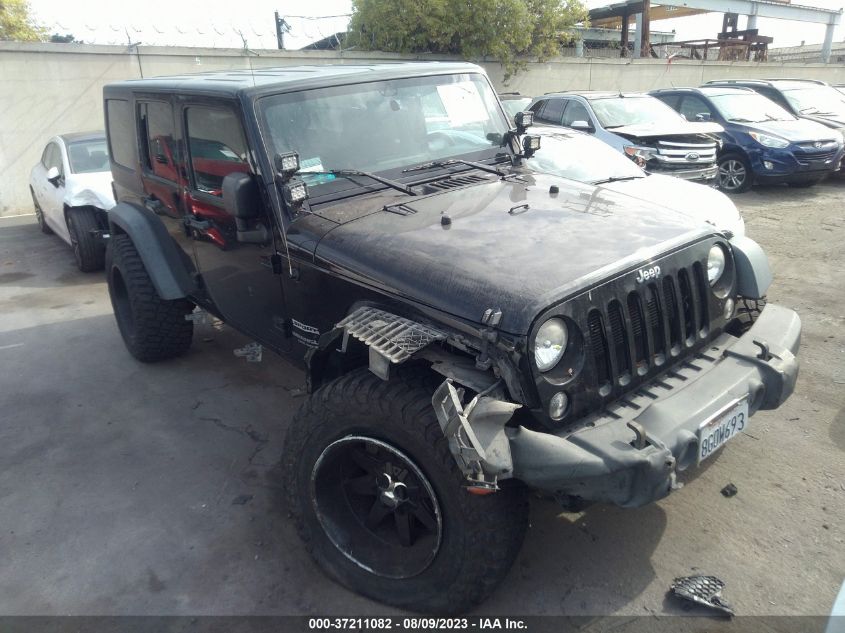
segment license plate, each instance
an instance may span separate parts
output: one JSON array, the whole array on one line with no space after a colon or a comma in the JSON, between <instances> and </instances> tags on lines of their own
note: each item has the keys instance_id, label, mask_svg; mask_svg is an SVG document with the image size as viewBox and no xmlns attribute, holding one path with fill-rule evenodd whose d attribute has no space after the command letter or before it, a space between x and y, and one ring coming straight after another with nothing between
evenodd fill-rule
<instances>
[{"instance_id":1,"label":"license plate","mask_svg":"<svg viewBox=\"0 0 845 633\"><path fill-rule=\"evenodd\" d=\"M719 414L699 428L699 446L698 459L699 463L714 454L725 443L747 428L748 424L748 404L747 399L743 399L729 407L724 413Z\"/></svg>"}]
</instances>

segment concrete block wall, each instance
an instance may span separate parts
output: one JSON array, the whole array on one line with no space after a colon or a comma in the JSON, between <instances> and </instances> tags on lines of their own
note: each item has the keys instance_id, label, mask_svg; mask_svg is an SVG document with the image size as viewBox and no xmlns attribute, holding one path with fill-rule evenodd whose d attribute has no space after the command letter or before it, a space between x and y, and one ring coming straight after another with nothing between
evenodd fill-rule
<instances>
[{"instance_id":1,"label":"concrete block wall","mask_svg":"<svg viewBox=\"0 0 845 633\"><path fill-rule=\"evenodd\" d=\"M32 206L28 188L29 171L38 160L47 140L58 133L103 129L102 88L106 83L127 79L218 70L311 64L352 64L424 60L455 59L423 55L411 56L372 52L342 52L261 50L247 58L241 50L167 47L141 47L131 50L121 46L0 42L0 216L32 213ZM606 89L630 91L647 90L663 87L697 85L709 79L749 77L810 77L845 84L845 66L817 64L760 64L741 62L733 63L651 60L627 60L600 58L560 58L542 63L530 62L525 70L505 85L503 68L497 62L482 62L496 87L532 95L562 89Z\"/></svg>"}]
</instances>

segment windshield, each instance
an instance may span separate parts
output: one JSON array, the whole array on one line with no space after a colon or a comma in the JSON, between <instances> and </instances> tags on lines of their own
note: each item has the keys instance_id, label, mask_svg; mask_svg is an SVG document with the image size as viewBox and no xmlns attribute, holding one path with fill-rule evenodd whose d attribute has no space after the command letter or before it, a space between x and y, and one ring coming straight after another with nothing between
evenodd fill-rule
<instances>
[{"instance_id":1,"label":"windshield","mask_svg":"<svg viewBox=\"0 0 845 633\"><path fill-rule=\"evenodd\" d=\"M581 182L590 183L621 178L640 178L646 175L635 163L620 152L608 145L591 137L579 135L567 138L542 135L542 150L529 159L525 159L524 163L533 170L564 177Z\"/></svg>"},{"instance_id":2,"label":"windshield","mask_svg":"<svg viewBox=\"0 0 845 633\"><path fill-rule=\"evenodd\" d=\"M590 103L603 128L609 128L641 124L675 124L684 119L678 113L658 99L648 96L641 97L625 97L592 99Z\"/></svg>"},{"instance_id":3,"label":"windshield","mask_svg":"<svg viewBox=\"0 0 845 633\"><path fill-rule=\"evenodd\" d=\"M86 173L103 172L111 170L110 169L106 139L76 142L68 144L68 157L70 165L70 169L72 173Z\"/></svg>"},{"instance_id":4,"label":"windshield","mask_svg":"<svg viewBox=\"0 0 845 633\"><path fill-rule=\"evenodd\" d=\"M845 117L845 104L843 95L835 89L828 86L814 85L810 87L786 90L783 91L784 96L795 110L803 114L835 114Z\"/></svg>"},{"instance_id":5,"label":"windshield","mask_svg":"<svg viewBox=\"0 0 845 633\"><path fill-rule=\"evenodd\" d=\"M480 160L501 151L502 138L509 128L487 79L478 73L402 79L335 87L271 96L259 100L260 122L270 154L297 151L300 157L301 172L350 169L377 173L410 167L426 162L461 157ZM332 176L305 176L310 187L334 180Z\"/></svg>"},{"instance_id":6,"label":"windshield","mask_svg":"<svg viewBox=\"0 0 845 633\"><path fill-rule=\"evenodd\" d=\"M770 121L774 120L778 121L795 120L795 117L783 108L764 96L753 92L738 92L731 94L723 94L710 97L713 104L724 119L731 121L751 123Z\"/></svg>"},{"instance_id":7,"label":"windshield","mask_svg":"<svg viewBox=\"0 0 845 633\"><path fill-rule=\"evenodd\" d=\"M502 100L502 104L510 119L512 120L517 113L527 110L528 106L533 99L529 97L523 98Z\"/></svg>"}]
</instances>

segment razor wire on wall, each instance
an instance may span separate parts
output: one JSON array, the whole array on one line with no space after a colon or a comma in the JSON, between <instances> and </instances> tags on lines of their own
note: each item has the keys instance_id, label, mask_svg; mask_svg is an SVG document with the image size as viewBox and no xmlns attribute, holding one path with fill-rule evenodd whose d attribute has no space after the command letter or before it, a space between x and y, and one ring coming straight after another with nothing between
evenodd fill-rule
<instances>
[{"instance_id":1,"label":"razor wire on wall","mask_svg":"<svg viewBox=\"0 0 845 633\"><path fill-rule=\"evenodd\" d=\"M123 23L86 21L79 23L54 21L43 25L51 36L59 36L53 41L68 41L104 45L179 46L193 47L224 48L279 49L275 16L270 12L265 19L260 19L202 22L192 19L190 26L174 22L144 22L139 20L131 23ZM285 15L280 14L284 24L281 32L285 48L296 49L324 40L331 41L335 35L346 31L350 14L319 16Z\"/></svg>"}]
</instances>

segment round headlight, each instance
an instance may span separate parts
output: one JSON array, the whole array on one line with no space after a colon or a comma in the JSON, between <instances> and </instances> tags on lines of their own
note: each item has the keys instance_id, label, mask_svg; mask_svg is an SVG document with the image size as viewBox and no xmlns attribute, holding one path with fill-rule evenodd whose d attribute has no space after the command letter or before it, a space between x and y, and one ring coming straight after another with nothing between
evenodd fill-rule
<instances>
[{"instance_id":1,"label":"round headlight","mask_svg":"<svg viewBox=\"0 0 845 633\"><path fill-rule=\"evenodd\" d=\"M722 247L717 245L714 245L709 252L707 264L707 274L710 285L713 286L721 277L724 272L726 260L724 251Z\"/></svg>"},{"instance_id":2,"label":"round headlight","mask_svg":"<svg viewBox=\"0 0 845 633\"><path fill-rule=\"evenodd\" d=\"M560 360L566 348L568 338L566 324L560 318L551 318L542 325L537 332L534 344L535 348L534 352L536 365L540 372L544 372L553 368Z\"/></svg>"}]
</instances>

